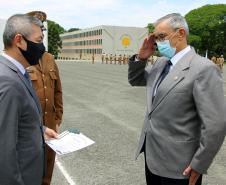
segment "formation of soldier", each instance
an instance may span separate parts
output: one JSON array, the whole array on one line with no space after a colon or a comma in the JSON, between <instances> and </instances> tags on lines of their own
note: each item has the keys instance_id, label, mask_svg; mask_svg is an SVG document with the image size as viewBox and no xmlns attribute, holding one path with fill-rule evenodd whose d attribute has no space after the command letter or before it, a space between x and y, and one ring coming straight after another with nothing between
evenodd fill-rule
<instances>
[{"instance_id":1,"label":"formation of soldier","mask_svg":"<svg viewBox=\"0 0 226 185\"><path fill-rule=\"evenodd\" d=\"M220 57L213 56L211 59L213 62L214 63L220 68L221 72L223 72L224 58L222 54Z\"/></svg>"},{"instance_id":2,"label":"formation of soldier","mask_svg":"<svg viewBox=\"0 0 226 185\"><path fill-rule=\"evenodd\" d=\"M125 64L123 65L128 64L128 61L130 57L130 55L124 55L126 54L122 55L120 54L118 55L114 54L116 55L108 54L102 54L101 61L102 59L102 64L105 64L103 63L108 64L108 63L111 64L116 64L118 63L120 65Z\"/></svg>"}]
</instances>

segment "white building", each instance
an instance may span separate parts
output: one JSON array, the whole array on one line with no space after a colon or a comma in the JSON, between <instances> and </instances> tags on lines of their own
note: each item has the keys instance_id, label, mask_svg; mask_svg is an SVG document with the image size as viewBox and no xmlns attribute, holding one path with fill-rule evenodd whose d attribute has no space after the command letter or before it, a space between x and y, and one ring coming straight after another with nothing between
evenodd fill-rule
<instances>
[{"instance_id":1,"label":"white building","mask_svg":"<svg viewBox=\"0 0 226 185\"><path fill-rule=\"evenodd\" d=\"M142 43L144 39L148 34L148 28L131 27L111 26L99 26L91 28L71 32L65 33L60 35L62 42L62 47L61 51L58 55L59 59L91 59L94 54L95 59L100 59L102 54L108 55L112 54L113 55L131 55L137 52Z\"/></svg>"}]
</instances>

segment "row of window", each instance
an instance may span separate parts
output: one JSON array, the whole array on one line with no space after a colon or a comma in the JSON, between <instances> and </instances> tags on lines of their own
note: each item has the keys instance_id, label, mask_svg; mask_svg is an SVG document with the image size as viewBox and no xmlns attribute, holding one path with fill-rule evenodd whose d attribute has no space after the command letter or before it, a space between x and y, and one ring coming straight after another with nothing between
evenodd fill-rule
<instances>
[{"instance_id":1,"label":"row of window","mask_svg":"<svg viewBox=\"0 0 226 185\"><path fill-rule=\"evenodd\" d=\"M72 35L67 35L60 37L63 39L64 39L79 38L92 36L101 35L102 35L102 29L98 29L100 30L95 30L81 33L77 33Z\"/></svg>"},{"instance_id":2,"label":"row of window","mask_svg":"<svg viewBox=\"0 0 226 185\"><path fill-rule=\"evenodd\" d=\"M70 53L85 54L101 54L102 53L102 49L62 49L61 52L64 53Z\"/></svg>"},{"instance_id":3,"label":"row of window","mask_svg":"<svg viewBox=\"0 0 226 185\"><path fill-rule=\"evenodd\" d=\"M78 46L93 45L101 45L102 43L102 39L98 39L94 40L87 40L83 41L69 42L63 42L62 45L65 46Z\"/></svg>"}]
</instances>

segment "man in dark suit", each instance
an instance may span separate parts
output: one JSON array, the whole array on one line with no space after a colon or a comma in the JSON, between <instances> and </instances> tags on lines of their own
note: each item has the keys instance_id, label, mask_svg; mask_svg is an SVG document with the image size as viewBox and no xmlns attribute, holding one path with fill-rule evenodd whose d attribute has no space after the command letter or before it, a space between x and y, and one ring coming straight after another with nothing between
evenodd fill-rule
<instances>
[{"instance_id":1,"label":"man in dark suit","mask_svg":"<svg viewBox=\"0 0 226 185\"><path fill-rule=\"evenodd\" d=\"M42 40L43 35L41 29L42 23L36 18L20 14L18 14L11 17L7 20L3 36L5 51L0 58L0 140L0 167L0 185L41 185L42 179L44 172L44 137L47 139L51 137L57 138L57 134L52 130L43 126L40 105L25 68L36 63L42 55L45 50Z\"/></svg>"},{"instance_id":2,"label":"man in dark suit","mask_svg":"<svg viewBox=\"0 0 226 185\"><path fill-rule=\"evenodd\" d=\"M144 42L140 50L138 55L134 55L129 62L129 72L128 76L129 82L132 86L146 86L147 90L147 109L143 128L137 152L137 156L144 151L145 159L146 180L148 185L201 185L202 174L205 174L224 140L226 128L225 103L222 78L219 69L209 60L196 54L193 48L187 44L187 40L189 33L188 25L185 19L179 14L174 13L165 16L159 19L155 24L155 30ZM156 42L159 51L162 56L151 66L146 67L147 60L154 52Z\"/></svg>"}]
</instances>

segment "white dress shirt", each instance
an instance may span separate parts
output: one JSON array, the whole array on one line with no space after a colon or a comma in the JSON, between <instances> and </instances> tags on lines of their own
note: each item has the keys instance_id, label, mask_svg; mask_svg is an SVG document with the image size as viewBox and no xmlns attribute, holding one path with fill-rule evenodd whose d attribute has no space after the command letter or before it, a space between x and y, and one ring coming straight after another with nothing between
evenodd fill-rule
<instances>
[{"instance_id":1,"label":"white dress shirt","mask_svg":"<svg viewBox=\"0 0 226 185\"><path fill-rule=\"evenodd\" d=\"M172 65L170 69L171 70L182 57L191 50L191 48L188 44L188 46L179 52L170 59L170 60L172 63Z\"/></svg>"},{"instance_id":2,"label":"white dress shirt","mask_svg":"<svg viewBox=\"0 0 226 185\"><path fill-rule=\"evenodd\" d=\"M25 67L24 69L23 65L13 58L5 53L2 53L2 56L6 58L18 68L20 72L24 75L25 73Z\"/></svg>"}]
</instances>

